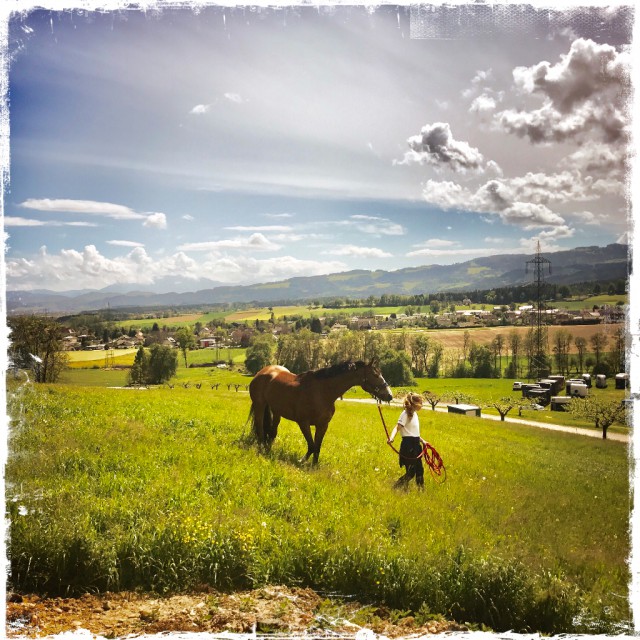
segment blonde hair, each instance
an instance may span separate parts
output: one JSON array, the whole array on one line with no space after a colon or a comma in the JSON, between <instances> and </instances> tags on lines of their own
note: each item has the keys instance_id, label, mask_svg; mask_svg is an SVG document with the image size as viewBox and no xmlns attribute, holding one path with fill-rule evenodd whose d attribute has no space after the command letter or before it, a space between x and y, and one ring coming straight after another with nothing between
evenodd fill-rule
<instances>
[{"instance_id":1,"label":"blonde hair","mask_svg":"<svg viewBox=\"0 0 640 640\"><path fill-rule=\"evenodd\" d=\"M423 400L422 396L418 394L414 393L408 393L404 399L404 408L411 417L417 410L422 409Z\"/></svg>"}]
</instances>

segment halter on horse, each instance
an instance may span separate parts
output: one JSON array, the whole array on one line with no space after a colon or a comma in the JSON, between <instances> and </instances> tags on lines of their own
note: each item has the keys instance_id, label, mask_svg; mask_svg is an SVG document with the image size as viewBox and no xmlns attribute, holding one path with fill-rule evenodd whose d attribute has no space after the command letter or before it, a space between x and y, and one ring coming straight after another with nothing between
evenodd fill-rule
<instances>
[{"instance_id":1,"label":"halter on horse","mask_svg":"<svg viewBox=\"0 0 640 640\"><path fill-rule=\"evenodd\" d=\"M310 371L297 375L278 365L269 365L258 372L249 385L249 390L252 402L250 416L253 420L253 431L259 443L270 446L276 436L279 421L283 417L298 424L307 443L308 449L303 461L308 460L313 453L313 462L317 464L323 439L335 410L335 400L352 387L358 385L378 399L384 401L391 401L392 394L375 361L367 364L361 361L354 362L350 361L322 369ZM311 426L315 426L315 440L312 436Z\"/></svg>"}]
</instances>

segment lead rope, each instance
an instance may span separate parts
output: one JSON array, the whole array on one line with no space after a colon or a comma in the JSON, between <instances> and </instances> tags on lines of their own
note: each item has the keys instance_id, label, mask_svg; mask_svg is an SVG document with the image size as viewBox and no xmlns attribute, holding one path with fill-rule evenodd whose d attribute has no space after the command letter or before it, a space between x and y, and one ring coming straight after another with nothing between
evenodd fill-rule
<instances>
[{"instance_id":1,"label":"lead rope","mask_svg":"<svg viewBox=\"0 0 640 640\"><path fill-rule=\"evenodd\" d=\"M378 409L381 419L387 438L387 443L395 453L396 453L401 457L407 460L417 460L421 458L426 454L428 443L426 443L423 447L421 454L416 457L409 457L402 454L397 450L389 440L390 435L385 422L382 411L380 402L377 405Z\"/></svg>"}]
</instances>

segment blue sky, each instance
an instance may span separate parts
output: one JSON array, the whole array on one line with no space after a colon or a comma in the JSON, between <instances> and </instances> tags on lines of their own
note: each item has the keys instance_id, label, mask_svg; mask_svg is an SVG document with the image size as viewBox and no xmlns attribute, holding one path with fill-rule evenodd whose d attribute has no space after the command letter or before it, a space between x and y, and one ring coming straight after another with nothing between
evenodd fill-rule
<instances>
[{"instance_id":1,"label":"blue sky","mask_svg":"<svg viewBox=\"0 0 640 640\"><path fill-rule=\"evenodd\" d=\"M77 290L125 283L150 285L168 275L240 285L356 269L394 269L425 264L446 264L503 252L533 252L538 241L546 251L625 240L629 219L626 188L630 119L624 102L629 80L631 14L621 6L592 6L548 12L516 5L495 9L462 5L421 11L404 7L283 7L276 9L186 7L151 11L26 10L12 15L8 24L10 176L4 195L7 289Z\"/></svg>"}]
</instances>

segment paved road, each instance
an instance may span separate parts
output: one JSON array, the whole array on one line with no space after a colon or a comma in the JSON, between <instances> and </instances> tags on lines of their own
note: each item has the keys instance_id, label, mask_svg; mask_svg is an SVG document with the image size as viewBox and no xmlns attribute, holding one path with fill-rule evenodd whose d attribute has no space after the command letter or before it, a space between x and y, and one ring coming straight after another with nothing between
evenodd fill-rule
<instances>
[{"instance_id":1,"label":"paved road","mask_svg":"<svg viewBox=\"0 0 640 640\"><path fill-rule=\"evenodd\" d=\"M602 432L598 430L574 427L563 425L551 424L507 416L505 422L530 426L552 430L565 432L585 436L594 437L602 439ZM630 442L627 434L614 433L609 431L606 439L626 443ZM344 400L352 402L376 403L375 399L349 398L344 398ZM500 416L488 414L483 414L480 418L498 421L500 421ZM444 412L448 411L446 407L437 406L436 411ZM394 400L390 404L400 406L402 402ZM430 406L422 410L425 411L431 410Z\"/></svg>"}]
</instances>

